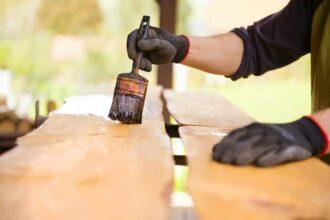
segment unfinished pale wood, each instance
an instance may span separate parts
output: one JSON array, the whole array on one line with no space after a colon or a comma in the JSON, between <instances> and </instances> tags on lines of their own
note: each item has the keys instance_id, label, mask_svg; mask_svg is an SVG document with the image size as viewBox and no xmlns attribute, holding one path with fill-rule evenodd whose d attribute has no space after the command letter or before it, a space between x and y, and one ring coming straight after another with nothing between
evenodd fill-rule
<instances>
[{"instance_id":1,"label":"unfinished pale wood","mask_svg":"<svg viewBox=\"0 0 330 220\"><path fill-rule=\"evenodd\" d=\"M212 148L227 132L250 123L254 120L224 99L214 94L205 93L177 92L166 90L164 95L167 103L167 107L178 123L183 125L180 129L180 133L187 151L188 165L190 169L189 173L188 188L194 200L199 219L296 219L328 219L330 215L330 168L315 158L304 161L270 168L242 167L220 164L212 161L211 156ZM186 125L198 125L196 126L184 126Z\"/></svg>"},{"instance_id":2,"label":"unfinished pale wood","mask_svg":"<svg viewBox=\"0 0 330 220\"><path fill-rule=\"evenodd\" d=\"M166 101L166 105L169 110L171 114L180 125L196 125L221 127L225 131L229 131L234 129L249 124L254 120L250 116L243 112L224 98L212 93L192 92L179 92L171 90L165 90L164 95Z\"/></svg>"},{"instance_id":3,"label":"unfinished pale wood","mask_svg":"<svg viewBox=\"0 0 330 220\"><path fill-rule=\"evenodd\" d=\"M223 129L214 127L188 126L182 126L179 131L187 151L189 173L188 188L194 200L198 216L200 220L237 219L330 219L330 168L326 165L317 159L310 159L300 162L292 163L271 168L241 167L221 164L211 161L212 146L216 143L224 136Z\"/></svg>"},{"instance_id":4,"label":"unfinished pale wood","mask_svg":"<svg viewBox=\"0 0 330 220\"><path fill-rule=\"evenodd\" d=\"M169 138L166 134L161 114L162 107L159 99L160 88L152 96L147 98L143 125L125 125L107 120L103 117L110 111L104 105L110 106L111 102L101 102L110 98L97 96L91 97L77 97L67 100L67 104L57 112L53 113L47 121L39 128L30 134L20 139L18 147L0 157L0 219L10 220L31 219L41 220L64 219L108 219L167 219L169 215L169 198L172 186L172 173L173 163ZM83 112L86 104L90 105L87 111ZM74 115L75 110L82 115ZM99 111L103 108L105 112Z\"/></svg>"}]
</instances>

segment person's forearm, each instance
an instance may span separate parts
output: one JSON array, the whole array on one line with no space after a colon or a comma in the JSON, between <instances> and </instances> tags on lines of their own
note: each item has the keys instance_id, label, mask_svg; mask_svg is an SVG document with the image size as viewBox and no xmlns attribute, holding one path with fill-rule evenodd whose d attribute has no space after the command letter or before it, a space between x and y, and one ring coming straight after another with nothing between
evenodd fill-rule
<instances>
[{"instance_id":1,"label":"person's forearm","mask_svg":"<svg viewBox=\"0 0 330 220\"><path fill-rule=\"evenodd\" d=\"M182 63L182 64L202 70L211 73L229 76L236 72L241 62L243 54L243 41L235 34L230 32L228 33L214 36L206 37L197 37L189 36L190 48L186 58Z\"/></svg>"},{"instance_id":2,"label":"person's forearm","mask_svg":"<svg viewBox=\"0 0 330 220\"><path fill-rule=\"evenodd\" d=\"M327 134L329 138L330 136L330 108L327 109L319 112L318 112L312 115L313 119L315 119ZM329 153L330 149L329 147L326 153Z\"/></svg>"}]
</instances>

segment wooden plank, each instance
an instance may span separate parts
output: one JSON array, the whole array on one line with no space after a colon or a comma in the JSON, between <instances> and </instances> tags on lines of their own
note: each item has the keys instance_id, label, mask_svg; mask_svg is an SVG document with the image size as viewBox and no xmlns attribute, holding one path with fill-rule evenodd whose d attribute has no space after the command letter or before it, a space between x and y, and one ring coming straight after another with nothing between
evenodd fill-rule
<instances>
[{"instance_id":1,"label":"wooden plank","mask_svg":"<svg viewBox=\"0 0 330 220\"><path fill-rule=\"evenodd\" d=\"M166 101L166 105L170 112L177 122L181 125L196 125L221 127L224 131L229 131L234 129L248 124L254 120L249 116L243 112L224 98L212 93L190 92L178 92L171 90L165 90L164 94Z\"/></svg>"},{"instance_id":2,"label":"wooden plank","mask_svg":"<svg viewBox=\"0 0 330 220\"><path fill-rule=\"evenodd\" d=\"M238 167L216 163L211 160L211 151L214 144L218 142L225 135L222 128L194 126L182 126L179 131L186 148L189 168L188 188L194 200L198 216L200 220L235 219L329 219L330 215L330 168L317 159L310 159L300 162L277 166L272 168Z\"/></svg>"},{"instance_id":3,"label":"wooden plank","mask_svg":"<svg viewBox=\"0 0 330 220\"><path fill-rule=\"evenodd\" d=\"M49 119L39 128L30 134L20 139L18 147L4 154L0 159L0 211L1 219L11 220L28 219L168 219L170 210L169 203L169 198L172 187L172 175L173 163L169 138L166 134L161 114L160 90L158 87L153 95L149 93L147 99L143 125L125 125L107 120L106 116L110 108L111 100L108 96L85 96L68 99L66 104L58 111L51 114ZM72 114L79 111L79 115Z\"/></svg>"}]
</instances>

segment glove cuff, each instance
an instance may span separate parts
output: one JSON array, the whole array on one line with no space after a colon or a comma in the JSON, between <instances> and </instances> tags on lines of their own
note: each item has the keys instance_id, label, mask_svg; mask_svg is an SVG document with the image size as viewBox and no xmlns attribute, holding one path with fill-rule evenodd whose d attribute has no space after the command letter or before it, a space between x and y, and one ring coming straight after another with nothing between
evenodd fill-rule
<instances>
[{"instance_id":1,"label":"glove cuff","mask_svg":"<svg viewBox=\"0 0 330 220\"><path fill-rule=\"evenodd\" d=\"M323 146L323 148L319 154L320 156L324 156L327 152L330 147L330 138L327 133L318 122L318 121L314 119L311 115L305 117L308 118L319 130L319 131L321 134L323 138L323 142L324 142L322 146Z\"/></svg>"},{"instance_id":2,"label":"glove cuff","mask_svg":"<svg viewBox=\"0 0 330 220\"><path fill-rule=\"evenodd\" d=\"M180 35L175 37L177 38L175 45L177 52L172 62L179 63L183 62L186 58L189 52L190 46L190 42L188 37L184 35Z\"/></svg>"},{"instance_id":3,"label":"glove cuff","mask_svg":"<svg viewBox=\"0 0 330 220\"><path fill-rule=\"evenodd\" d=\"M324 136L323 134L323 130L319 125L314 122L316 121L310 118L312 117L306 116L305 116L293 123L300 131L305 137L309 143L311 148L312 155L321 156L325 149L327 144L327 140Z\"/></svg>"}]
</instances>

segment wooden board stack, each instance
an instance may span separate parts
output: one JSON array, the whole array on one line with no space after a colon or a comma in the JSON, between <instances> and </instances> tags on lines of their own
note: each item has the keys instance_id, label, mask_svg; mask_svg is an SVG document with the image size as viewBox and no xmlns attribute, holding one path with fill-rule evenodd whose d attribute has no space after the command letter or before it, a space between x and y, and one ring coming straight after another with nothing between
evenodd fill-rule
<instances>
[{"instance_id":1,"label":"wooden board stack","mask_svg":"<svg viewBox=\"0 0 330 220\"><path fill-rule=\"evenodd\" d=\"M10 220L31 219L101 219L168 219L170 215L169 197L172 189L173 173L173 162L170 141L165 131L162 114L161 87L151 88L147 95L142 125L125 125L109 121L107 117L111 102L111 95L89 95L69 98L60 109L52 113L47 121L40 127L28 135L20 139L17 147L0 157L0 219ZM179 132L186 148L189 168L188 187L194 201L197 215L199 220L228 219L328 219L330 215L330 168L315 158L271 168L237 167L216 163L211 160L211 150L214 144L218 142L231 130L251 123L253 119L224 99L215 95L199 93L182 93L168 90L164 93L168 108L180 125Z\"/></svg>"}]
</instances>

